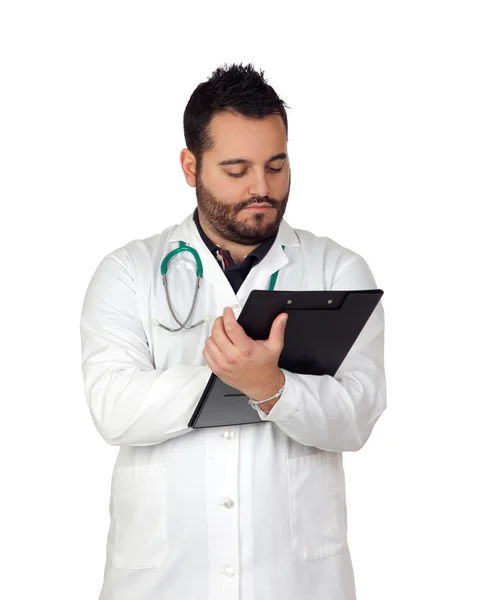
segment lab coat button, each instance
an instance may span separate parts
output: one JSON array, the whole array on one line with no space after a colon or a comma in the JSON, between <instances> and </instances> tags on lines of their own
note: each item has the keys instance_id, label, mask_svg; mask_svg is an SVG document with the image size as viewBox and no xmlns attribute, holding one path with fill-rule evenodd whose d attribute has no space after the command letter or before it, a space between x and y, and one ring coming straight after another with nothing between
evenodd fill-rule
<instances>
[{"instance_id":1,"label":"lab coat button","mask_svg":"<svg viewBox=\"0 0 489 600\"><path fill-rule=\"evenodd\" d=\"M220 505L228 509L233 507L234 503L231 499L227 498L223 498L220 503Z\"/></svg>"},{"instance_id":2,"label":"lab coat button","mask_svg":"<svg viewBox=\"0 0 489 600\"><path fill-rule=\"evenodd\" d=\"M235 573L235 570L231 567L227 567L223 573L229 577L233 577Z\"/></svg>"},{"instance_id":3,"label":"lab coat button","mask_svg":"<svg viewBox=\"0 0 489 600\"><path fill-rule=\"evenodd\" d=\"M224 434L224 438L227 439L234 439L235 435L236 434L232 431L226 431Z\"/></svg>"}]
</instances>

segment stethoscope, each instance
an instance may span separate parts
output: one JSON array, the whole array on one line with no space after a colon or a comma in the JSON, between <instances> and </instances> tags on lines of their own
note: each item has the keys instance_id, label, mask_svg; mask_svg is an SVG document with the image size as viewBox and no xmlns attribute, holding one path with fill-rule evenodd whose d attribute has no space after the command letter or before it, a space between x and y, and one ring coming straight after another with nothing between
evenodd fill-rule
<instances>
[{"instance_id":1,"label":"stethoscope","mask_svg":"<svg viewBox=\"0 0 489 600\"><path fill-rule=\"evenodd\" d=\"M171 314L175 321L180 326L177 328L170 328L156 321L154 323L170 332L177 332L183 329L189 330L199 326L211 319L207 317L192 325L187 325L191 318L196 305L197 298L201 280L203 276L203 269L202 262L198 253L195 249L186 244L181 240L178 247L165 256L161 264L161 272L163 285L165 290L166 297ZM170 297L168 283L168 265L173 258L183 252L190 252L196 261L196 273L197 275L192 304L189 314L183 323L177 317L173 309ZM275 286L279 272L278 269L271 277L269 285L269 291L274 291Z\"/></svg>"}]
</instances>

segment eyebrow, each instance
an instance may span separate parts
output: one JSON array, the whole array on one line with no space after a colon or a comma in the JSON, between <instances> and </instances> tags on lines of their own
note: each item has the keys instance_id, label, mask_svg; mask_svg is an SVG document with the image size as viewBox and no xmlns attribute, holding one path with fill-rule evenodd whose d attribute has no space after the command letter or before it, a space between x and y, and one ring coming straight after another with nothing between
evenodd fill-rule
<instances>
[{"instance_id":1,"label":"eyebrow","mask_svg":"<svg viewBox=\"0 0 489 600\"><path fill-rule=\"evenodd\" d=\"M252 161L240 158L234 158L218 162L218 166L232 165L237 164L248 164ZM287 158L287 153L280 153L271 157L267 160L265 164L269 164L268 163L278 159L283 159Z\"/></svg>"}]
</instances>

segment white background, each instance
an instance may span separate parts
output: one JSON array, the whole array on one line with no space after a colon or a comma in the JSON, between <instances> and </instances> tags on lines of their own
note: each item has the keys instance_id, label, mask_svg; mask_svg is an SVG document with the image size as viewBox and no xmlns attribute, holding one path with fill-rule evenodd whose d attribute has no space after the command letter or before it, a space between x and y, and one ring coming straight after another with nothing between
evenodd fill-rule
<instances>
[{"instance_id":1,"label":"white background","mask_svg":"<svg viewBox=\"0 0 489 600\"><path fill-rule=\"evenodd\" d=\"M179 7L162 2L53 1L27 2L10 0L0 8L0 125L2 301L1 567L1 598L96 599L101 585L105 555L110 477L117 449L106 444L94 429L84 397L80 363L79 319L84 293L95 267L105 254L133 239L147 237L181 221L195 206L195 190L186 185L178 158L183 146L183 110L195 86L226 62L252 62L290 107L289 149L293 179L286 219L292 226L329 237L364 256L384 294L388 406L366 446L358 453L345 454L350 542L359 600L413 600L488 598L488 362L488 270L487 227L489 143L488 20L484 2L385 1L353 2L185 2Z\"/></svg>"}]
</instances>

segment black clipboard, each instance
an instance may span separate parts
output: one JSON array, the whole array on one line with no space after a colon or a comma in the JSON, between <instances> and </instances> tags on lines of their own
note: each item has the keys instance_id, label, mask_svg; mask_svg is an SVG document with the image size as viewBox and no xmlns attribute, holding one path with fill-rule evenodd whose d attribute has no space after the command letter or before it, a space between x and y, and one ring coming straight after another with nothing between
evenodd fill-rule
<instances>
[{"instance_id":1,"label":"black clipboard","mask_svg":"<svg viewBox=\"0 0 489 600\"><path fill-rule=\"evenodd\" d=\"M279 360L279 367L299 374L334 375L363 329L384 293L382 289L371 290L331 291L276 291L252 290L238 320L249 337L256 339L267 339L274 319L283 312L289 313L284 340L284 347ZM216 375L212 374L188 424L192 428L215 427L264 422L255 409L248 404L248 397L221 381Z\"/></svg>"}]
</instances>

